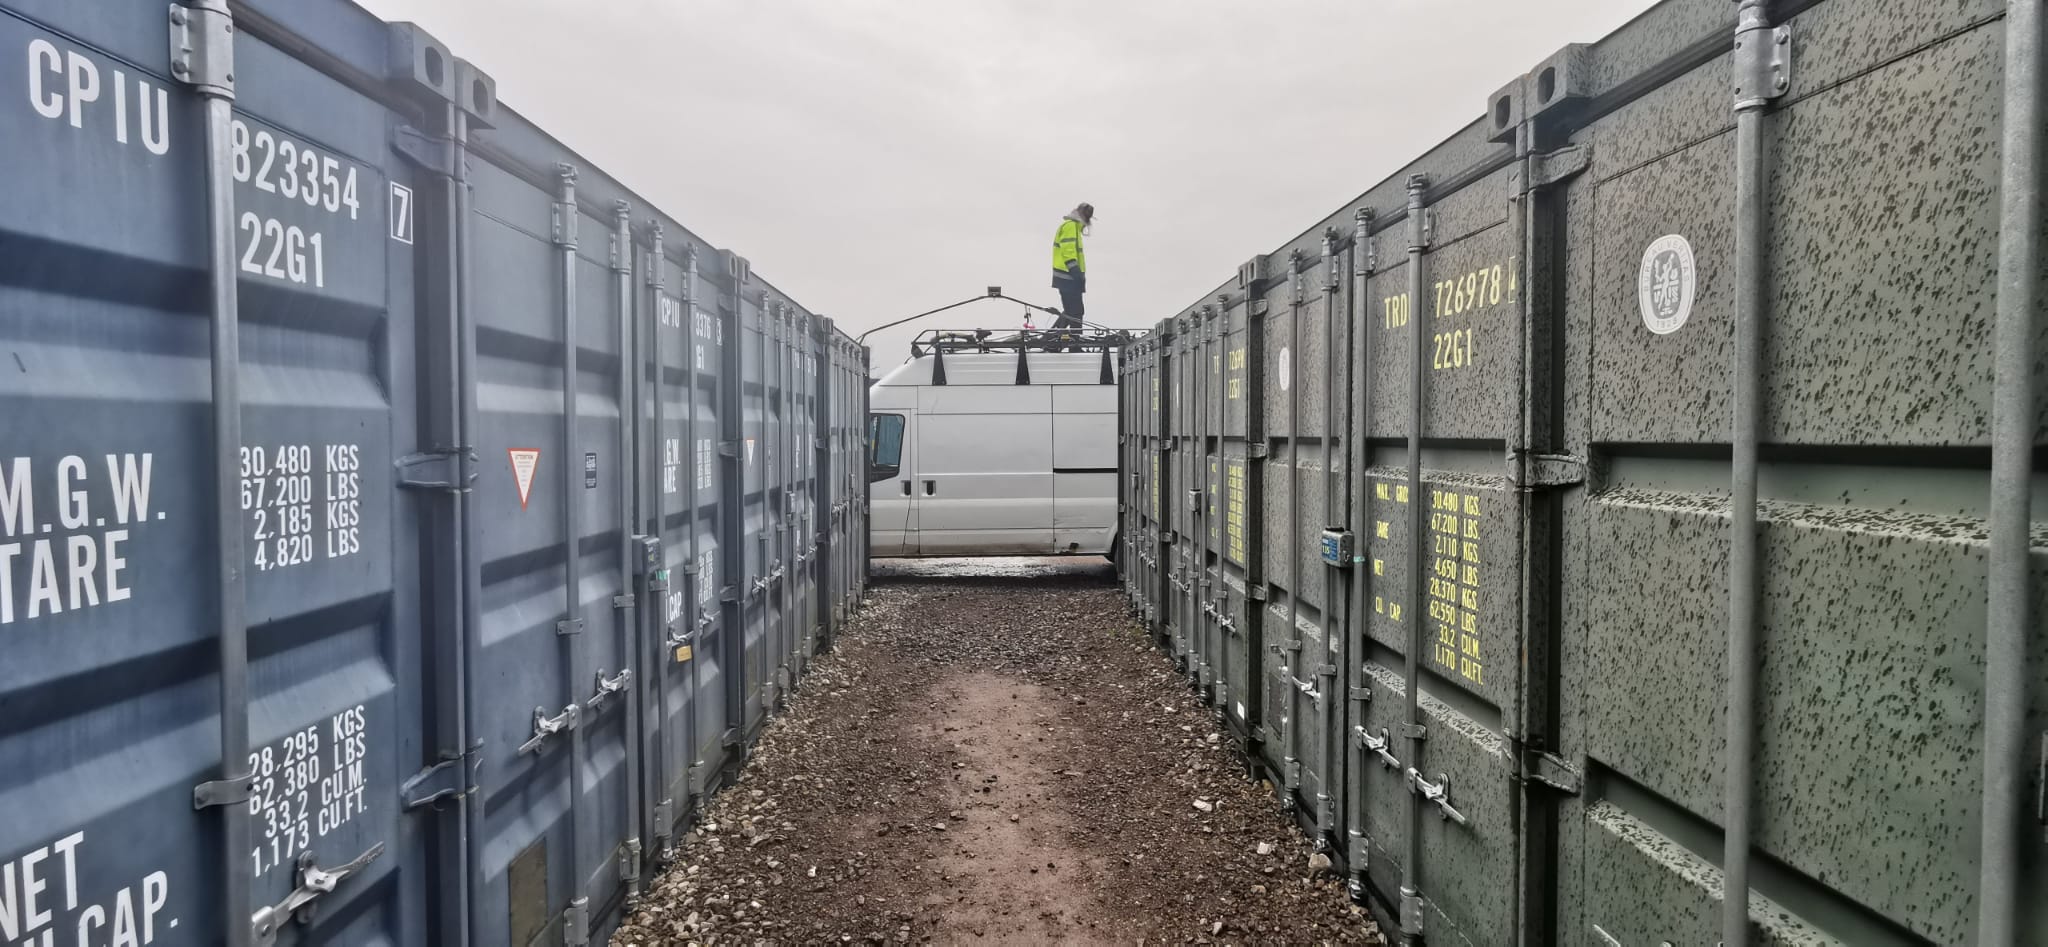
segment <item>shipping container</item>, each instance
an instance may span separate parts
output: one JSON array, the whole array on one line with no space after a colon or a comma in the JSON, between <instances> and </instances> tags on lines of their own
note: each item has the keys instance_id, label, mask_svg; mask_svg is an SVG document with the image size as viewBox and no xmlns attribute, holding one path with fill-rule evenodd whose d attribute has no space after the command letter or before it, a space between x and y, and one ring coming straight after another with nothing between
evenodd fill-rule
<instances>
[{"instance_id":1,"label":"shipping container","mask_svg":"<svg viewBox=\"0 0 2048 947\"><path fill-rule=\"evenodd\" d=\"M761 725L860 600L865 580L865 351L832 325L497 101L492 80L415 26L382 22L343 0L196 0L188 6L0 0L0 45L14 57L0 111L0 344L9 351L0 404L0 812L0 943L580 944L604 936L677 844L704 797L730 782Z\"/></svg>"},{"instance_id":2,"label":"shipping container","mask_svg":"<svg viewBox=\"0 0 2048 947\"><path fill-rule=\"evenodd\" d=\"M2048 858L2048 525L2048 479L2029 471L2048 426L2039 398L2048 324L2031 312L2039 274L2039 26L2031 4L1985 0L1664 1L1598 43L1569 46L1507 81L1475 122L1156 327L1124 365L1124 586L1137 611L1247 745L1252 761L1406 940L1451 943L2038 943L2047 935Z\"/></svg>"}]
</instances>

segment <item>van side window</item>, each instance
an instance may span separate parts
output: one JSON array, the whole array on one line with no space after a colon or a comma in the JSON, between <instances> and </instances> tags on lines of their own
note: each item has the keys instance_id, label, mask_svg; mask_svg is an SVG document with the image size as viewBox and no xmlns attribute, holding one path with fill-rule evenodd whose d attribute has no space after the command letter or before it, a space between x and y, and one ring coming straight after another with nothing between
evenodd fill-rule
<instances>
[{"instance_id":1,"label":"van side window","mask_svg":"<svg viewBox=\"0 0 2048 947\"><path fill-rule=\"evenodd\" d=\"M905 427L905 416L894 414L873 414L870 418L870 438L871 452L870 459L871 481L894 478L900 470L903 434Z\"/></svg>"}]
</instances>

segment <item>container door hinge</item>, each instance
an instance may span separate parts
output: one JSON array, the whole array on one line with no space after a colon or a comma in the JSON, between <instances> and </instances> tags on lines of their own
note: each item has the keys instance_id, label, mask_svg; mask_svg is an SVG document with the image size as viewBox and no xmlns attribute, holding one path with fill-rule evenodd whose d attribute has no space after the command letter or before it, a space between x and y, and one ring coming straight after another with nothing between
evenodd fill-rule
<instances>
[{"instance_id":1,"label":"container door hinge","mask_svg":"<svg viewBox=\"0 0 2048 947\"><path fill-rule=\"evenodd\" d=\"M1403 934L1410 939L1420 938L1424 931L1423 919L1424 901L1417 890L1404 885L1400 890L1400 924Z\"/></svg>"},{"instance_id":2,"label":"container door hinge","mask_svg":"<svg viewBox=\"0 0 2048 947\"><path fill-rule=\"evenodd\" d=\"M385 851L385 843L379 842L349 863L330 870L320 869L312 852L301 853L298 860L297 887L278 904L258 910L251 918L251 942L258 947L268 947L276 942L279 929L286 918L291 917L303 924L311 922L317 900L334 891L340 883L360 872Z\"/></svg>"},{"instance_id":3,"label":"container door hinge","mask_svg":"<svg viewBox=\"0 0 2048 947\"><path fill-rule=\"evenodd\" d=\"M1584 458L1561 454L1544 454L1523 450L1513 450L1508 453L1506 461L1508 483L1519 489L1544 489L1583 484L1586 479L1586 462Z\"/></svg>"},{"instance_id":4,"label":"container door hinge","mask_svg":"<svg viewBox=\"0 0 2048 947\"><path fill-rule=\"evenodd\" d=\"M557 201L551 205L551 241L556 247L574 250L577 246L577 218L581 215L573 204Z\"/></svg>"},{"instance_id":5,"label":"container door hinge","mask_svg":"<svg viewBox=\"0 0 2048 947\"><path fill-rule=\"evenodd\" d=\"M1270 448L1268 444L1262 443L1255 443L1246 446L1246 456L1250 459L1264 459L1270 456Z\"/></svg>"},{"instance_id":6,"label":"container door hinge","mask_svg":"<svg viewBox=\"0 0 2048 947\"><path fill-rule=\"evenodd\" d=\"M409 811L431 806L443 799L468 794L470 790L467 778L471 757L478 747L472 747L470 753L458 758L445 759L421 771L405 781L401 788L402 807Z\"/></svg>"},{"instance_id":7,"label":"container door hinge","mask_svg":"<svg viewBox=\"0 0 2048 947\"><path fill-rule=\"evenodd\" d=\"M740 441L736 439L734 440L721 440L717 446L718 453L722 456L727 457L738 457L740 453Z\"/></svg>"},{"instance_id":8,"label":"container door hinge","mask_svg":"<svg viewBox=\"0 0 2048 947\"><path fill-rule=\"evenodd\" d=\"M1562 148L1550 152L1531 155L1526 159L1526 172L1518 168L1510 177L1509 186L1511 200L1522 194L1554 186L1578 176L1590 166L1590 145L1576 145ZM1525 187L1522 179L1525 172L1529 179Z\"/></svg>"},{"instance_id":9,"label":"container door hinge","mask_svg":"<svg viewBox=\"0 0 2048 947\"><path fill-rule=\"evenodd\" d=\"M475 480L476 453L472 447L438 448L402 456L394 463L399 472L398 483L401 488L456 493L467 492Z\"/></svg>"},{"instance_id":10,"label":"container door hinge","mask_svg":"<svg viewBox=\"0 0 2048 947\"><path fill-rule=\"evenodd\" d=\"M448 139L430 135L408 125L400 125L393 132L392 150L410 163L441 177L452 178L455 174L454 149L453 142Z\"/></svg>"},{"instance_id":11,"label":"container door hinge","mask_svg":"<svg viewBox=\"0 0 2048 947\"><path fill-rule=\"evenodd\" d=\"M578 897L571 900L564 914L564 947L586 947L589 940L589 913L587 897Z\"/></svg>"},{"instance_id":12,"label":"container door hinge","mask_svg":"<svg viewBox=\"0 0 2048 947\"><path fill-rule=\"evenodd\" d=\"M1356 876L1362 876L1368 872L1370 845L1369 840L1361 831L1351 830L1348 834L1347 860L1349 872Z\"/></svg>"},{"instance_id":13,"label":"container door hinge","mask_svg":"<svg viewBox=\"0 0 2048 947\"><path fill-rule=\"evenodd\" d=\"M2036 784L2038 798L2037 805L2037 816L2044 829L2044 841L2048 841L2048 730L2042 734L2040 760Z\"/></svg>"},{"instance_id":14,"label":"container door hinge","mask_svg":"<svg viewBox=\"0 0 2048 947\"><path fill-rule=\"evenodd\" d=\"M169 10L169 48L172 73L177 79L223 98L234 99L233 19L225 0L197 0L189 5L170 5Z\"/></svg>"},{"instance_id":15,"label":"container door hinge","mask_svg":"<svg viewBox=\"0 0 2048 947\"><path fill-rule=\"evenodd\" d=\"M642 848L639 838L627 839L621 850L619 869L621 881L628 886L629 899L636 899L640 891Z\"/></svg>"},{"instance_id":16,"label":"container door hinge","mask_svg":"<svg viewBox=\"0 0 2048 947\"><path fill-rule=\"evenodd\" d=\"M1527 773L1528 780L1569 795L1580 795L1582 782L1581 774L1561 758L1549 752L1536 752L1530 755L1532 764Z\"/></svg>"},{"instance_id":17,"label":"container door hinge","mask_svg":"<svg viewBox=\"0 0 2048 947\"><path fill-rule=\"evenodd\" d=\"M740 729L736 728L729 728L721 735L721 746L727 748L734 748L742 746L743 740Z\"/></svg>"},{"instance_id":18,"label":"container door hinge","mask_svg":"<svg viewBox=\"0 0 2048 947\"><path fill-rule=\"evenodd\" d=\"M674 818L674 804L672 799L664 799L655 805L653 813L655 852L658 861L666 863L672 858L673 850L672 846Z\"/></svg>"},{"instance_id":19,"label":"container door hinge","mask_svg":"<svg viewBox=\"0 0 2048 947\"><path fill-rule=\"evenodd\" d=\"M1735 107L1738 111L1758 108L1788 92L1791 78L1791 32L1788 26L1765 28L1759 23L1753 26L1738 22L1733 56L1735 91Z\"/></svg>"},{"instance_id":20,"label":"container door hinge","mask_svg":"<svg viewBox=\"0 0 2048 947\"><path fill-rule=\"evenodd\" d=\"M549 717L544 708L536 707L534 713L534 735L517 749L520 755L536 751L547 742L550 737L574 729L578 721L579 705L572 703L564 708L561 713L553 717Z\"/></svg>"},{"instance_id":21,"label":"container door hinge","mask_svg":"<svg viewBox=\"0 0 2048 947\"><path fill-rule=\"evenodd\" d=\"M238 776L227 779L204 782L194 788L193 798L195 811L243 803L252 798L253 778L252 774Z\"/></svg>"}]
</instances>

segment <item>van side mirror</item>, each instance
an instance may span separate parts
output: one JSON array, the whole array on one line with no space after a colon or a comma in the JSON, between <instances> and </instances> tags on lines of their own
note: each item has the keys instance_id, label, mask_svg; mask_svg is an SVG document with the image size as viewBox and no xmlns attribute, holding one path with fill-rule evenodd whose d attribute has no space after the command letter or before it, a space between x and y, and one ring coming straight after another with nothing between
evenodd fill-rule
<instances>
[{"instance_id":1,"label":"van side mirror","mask_svg":"<svg viewBox=\"0 0 2048 947\"><path fill-rule=\"evenodd\" d=\"M871 461L869 465L869 482L874 483L897 478L900 472L900 464L883 464Z\"/></svg>"}]
</instances>

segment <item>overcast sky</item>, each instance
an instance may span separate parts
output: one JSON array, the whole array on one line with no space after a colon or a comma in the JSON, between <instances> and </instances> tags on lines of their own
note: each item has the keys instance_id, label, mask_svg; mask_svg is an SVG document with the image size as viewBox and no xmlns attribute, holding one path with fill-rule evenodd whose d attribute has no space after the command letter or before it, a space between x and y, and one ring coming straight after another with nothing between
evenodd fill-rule
<instances>
[{"instance_id":1,"label":"overcast sky","mask_svg":"<svg viewBox=\"0 0 2048 947\"><path fill-rule=\"evenodd\" d=\"M1249 257L1276 248L1480 114L1490 94L1567 42L1592 42L1650 6L1651 0L610 0L358 0L387 20L413 20L498 80L499 97L707 239L747 256L756 271L811 310L832 316L850 334L1000 286L1019 298L1057 304L1049 285L1051 237L1061 215L1083 200L1099 214L1088 243L1090 321L1146 327L1212 290ZM1018 306L985 302L870 338L878 369L900 363L915 328L1020 326Z\"/></svg>"}]
</instances>

